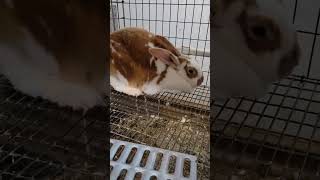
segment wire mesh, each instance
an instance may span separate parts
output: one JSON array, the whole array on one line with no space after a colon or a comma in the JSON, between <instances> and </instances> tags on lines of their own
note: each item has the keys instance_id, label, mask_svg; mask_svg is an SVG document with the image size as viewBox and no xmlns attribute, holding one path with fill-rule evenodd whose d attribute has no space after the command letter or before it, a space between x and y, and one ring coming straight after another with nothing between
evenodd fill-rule
<instances>
[{"instance_id":1,"label":"wire mesh","mask_svg":"<svg viewBox=\"0 0 320 180\"><path fill-rule=\"evenodd\" d=\"M209 122L209 90L204 87L197 89L198 93L185 95L175 95L167 93L154 97L129 97L116 91L112 91L111 100L111 137L116 139L138 143L184 153L197 156L198 160L198 175L200 179L209 179Z\"/></svg>"},{"instance_id":2,"label":"wire mesh","mask_svg":"<svg viewBox=\"0 0 320 180\"><path fill-rule=\"evenodd\" d=\"M239 180L274 180L278 179L289 180L313 180L320 179L320 128L320 87L319 40L319 33L320 5L319 1L289 1L283 1L289 5L288 12L292 14L293 20L297 27L298 37L302 46L303 54L302 62L298 68L296 68L292 75L281 81L274 83L266 97L259 99L250 99L246 98L230 99L222 103L213 102L212 109L212 119L213 123L211 124L212 142L211 147L214 151L211 158L213 163L212 175L215 179L222 180L226 179Z\"/></svg>"},{"instance_id":3,"label":"wire mesh","mask_svg":"<svg viewBox=\"0 0 320 180\"><path fill-rule=\"evenodd\" d=\"M105 163L106 152L105 145L107 141L105 137L105 129L107 125L106 119L107 115L105 109L98 107L89 111L85 114L81 112L76 112L66 108L60 108L53 104L39 98L33 98L16 91L4 76L0 76L0 179L6 180L15 179L105 179L106 161Z\"/></svg>"},{"instance_id":4,"label":"wire mesh","mask_svg":"<svg viewBox=\"0 0 320 180\"><path fill-rule=\"evenodd\" d=\"M164 93L154 96L131 97L112 90L110 101L111 138L138 143L184 153L197 156L198 179L209 179L209 151L210 133L209 120L210 108L209 104L210 94L210 70L209 66L210 62L210 29L209 16L210 0L204 0L199 1L193 0L189 1L167 0L126 0L122 1L111 1L111 31L127 27L140 27L148 30L153 33L165 36L178 48L185 54L196 60L201 65L205 79L202 85L196 89L192 94L184 93L178 94Z\"/></svg>"},{"instance_id":5,"label":"wire mesh","mask_svg":"<svg viewBox=\"0 0 320 180\"><path fill-rule=\"evenodd\" d=\"M291 77L273 85L270 93L263 99L258 100L246 99L233 99L223 104L214 104L214 122L212 126L212 131L214 135L213 141L215 173L227 175L231 172L235 172L234 176L238 176L244 179L276 178L281 177L284 179L315 179L319 178L319 162L320 158L319 151L320 140L319 127L320 116L319 112L320 102L320 81Z\"/></svg>"}]
</instances>

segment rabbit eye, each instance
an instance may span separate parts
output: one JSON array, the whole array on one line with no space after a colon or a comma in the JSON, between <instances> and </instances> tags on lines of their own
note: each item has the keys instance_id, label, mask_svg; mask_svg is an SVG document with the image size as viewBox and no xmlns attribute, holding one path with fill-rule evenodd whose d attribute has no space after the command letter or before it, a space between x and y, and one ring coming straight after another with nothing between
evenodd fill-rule
<instances>
[{"instance_id":1,"label":"rabbit eye","mask_svg":"<svg viewBox=\"0 0 320 180\"><path fill-rule=\"evenodd\" d=\"M250 38L255 41L268 41L273 40L273 35L274 37L272 29L270 30L271 29L263 25L255 25L251 27L250 26L248 30L249 32L248 31L249 38Z\"/></svg>"},{"instance_id":2,"label":"rabbit eye","mask_svg":"<svg viewBox=\"0 0 320 180\"><path fill-rule=\"evenodd\" d=\"M187 67L186 69L187 75L188 77L193 78L197 76L197 70L195 68L191 67Z\"/></svg>"},{"instance_id":3,"label":"rabbit eye","mask_svg":"<svg viewBox=\"0 0 320 180\"><path fill-rule=\"evenodd\" d=\"M244 11L239 17L237 20L239 24L244 36L245 36L246 43L249 49L251 49L254 53L258 53L270 51L273 51L281 46L281 32L279 27L274 21L272 18L261 16L248 16Z\"/></svg>"},{"instance_id":4,"label":"rabbit eye","mask_svg":"<svg viewBox=\"0 0 320 180\"><path fill-rule=\"evenodd\" d=\"M258 39L265 39L267 36L267 29L265 27L261 26L253 26L251 30L253 35Z\"/></svg>"},{"instance_id":5,"label":"rabbit eye","mask_svg":"<svg viewBox=\"0 0 320 180\"><path fill-rule=\"evenodd\" d=\"M273 20L265 17L249 17L249 18L246 23L246 32L248 37L251 41L255 41L261 43L263 43L276 42L280 40L280 35L281 35L279 27Z\"/></svg>"}]
</instances>

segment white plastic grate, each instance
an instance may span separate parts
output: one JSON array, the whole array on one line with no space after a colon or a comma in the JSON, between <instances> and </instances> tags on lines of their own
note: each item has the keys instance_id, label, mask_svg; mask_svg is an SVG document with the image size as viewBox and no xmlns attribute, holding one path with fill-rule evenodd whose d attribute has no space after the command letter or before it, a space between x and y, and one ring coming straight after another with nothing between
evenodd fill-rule
<instances>
[{"instance_id":1,"label":"white plastic grate","mask_svg":"<svg viewBox=\"0 0 320 180\"><path fill-rule=\"evenodd\" d=\"M186 154L180 153L158 148L123 141L112 139L110 141L111 145L110 154L110 165L112 169L111 171L110 178L112 180L117 180L121 176L121 172L126 171L124 178L126 180L134 180L137 174L141 175L140 179L147 180L151 179L164 180L197 180L197 165L196 163L197 157ZM145 152L149 152L149 155L143 159ZM174 164L171 164L171 158L175 158ZM142 160L145 161L145 164L142 168L141 164ZM156 159L160 153L163 158ZM132 161L128 163L127 159L132 159ZM171 168L172 173L168 173L170 168ZM185 163L188 161L188 169ZM159 168L155 168L158 164Z\"/></svg>"}]
</instances>

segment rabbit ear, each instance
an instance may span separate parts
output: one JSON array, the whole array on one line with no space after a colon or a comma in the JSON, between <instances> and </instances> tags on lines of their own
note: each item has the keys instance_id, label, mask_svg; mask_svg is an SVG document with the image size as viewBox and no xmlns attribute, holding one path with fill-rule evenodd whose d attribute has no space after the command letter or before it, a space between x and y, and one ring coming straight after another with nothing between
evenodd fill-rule
<instances>
[{"instance_id":1,"label":"rabbit ear","mask_svg":"<svg viewBox=\"0 0 320 180\"><path fill-rule=\"evenodd\" d=\"M178 56L182 55L181 54L171 43L168 39L164 37L159 35L155 35L153 40L156 47L158 47L166 49L174 54L174 55Z\"/></svg>"},{"instance_id":2,"label":"rabbit ear","mask_svg":"<svg viewBox=\"0 0 320 180\"><path fill-rule=\"evenodd\" d=\"M177 57L169 51L165 49L161 48L156 48L156 47L154 48L149 48L149 53L153 56L160 60L161 60L166 64L173 67L177 67L180 63Z\"/></svg>"}]
</instances>

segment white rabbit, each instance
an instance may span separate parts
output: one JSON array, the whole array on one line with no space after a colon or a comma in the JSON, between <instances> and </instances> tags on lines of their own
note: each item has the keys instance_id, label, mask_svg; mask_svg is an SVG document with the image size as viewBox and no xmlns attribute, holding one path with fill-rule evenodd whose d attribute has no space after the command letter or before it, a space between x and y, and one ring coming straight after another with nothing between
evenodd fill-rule
<instances>
[{"instance_id":1,"label":"white rabbit","mask_svg":"<svg viewBox=\"0 0 320 180\"><path fill-rule=\"evenodd\" d=\"M153 34L140 28L123 28L123 29L116 31L111 34L111 41L110 45L111 49L110 80L111 86L116 90L133 96L137 96L145 94L152 95L165 91L176 92L191 92L204 81L203 75L201 69L196 63L191 61L188 57L183 56L165 37Z\"/></svg>"},{"instance_id":2,"label":"white rabbit","mask_svg":"<svg viewBox=\"0 0 320 180\"><path fill-rule=\"evenodd\" d=\"M49 100L61 106L70 106L75 109L82 109L86 110L94 106L104 104L103 97L107 90L107 68L106 70L107 57L105 25L105 10L102 1L93 1L79 0L75 1L53 0L30 0L26 1L12 0L10 1L0 1L0 73L6 76L17 90L34 97L41 97Z\"/></svg>"},{"instance_id":3,"label":"white rabbit","mask_svg":"<svg viewBox=\"0 0 320 180\"><path fill-rule=\"evenodd\" d=\"M213 23L213 29L212 33L213 41L213 70L212 74L213 84L213 90L217 99L223 99L236 96L245 96L255 98L263 97L267 92L271 84L290 74L299 63L300 55L300 50L295 29L286 13L286 9L280 0L233 0L229 1L217 0L215 5L212 19Z\"/></svg>"}]
</instances>

